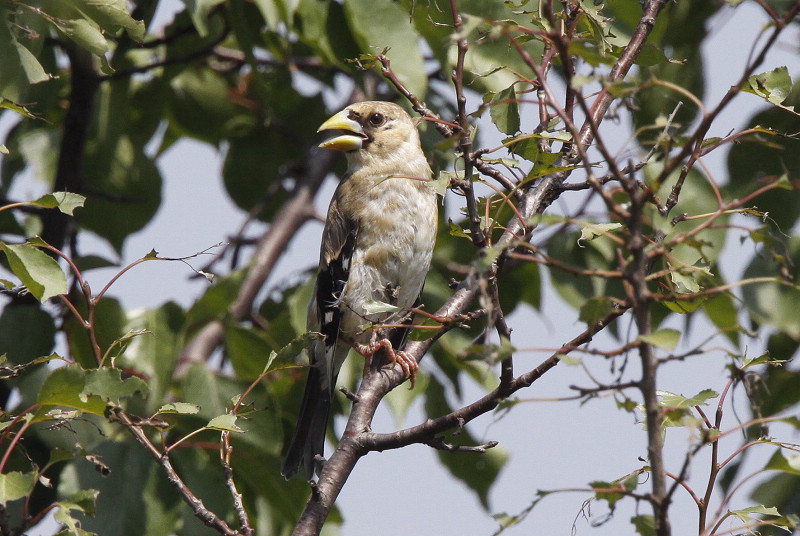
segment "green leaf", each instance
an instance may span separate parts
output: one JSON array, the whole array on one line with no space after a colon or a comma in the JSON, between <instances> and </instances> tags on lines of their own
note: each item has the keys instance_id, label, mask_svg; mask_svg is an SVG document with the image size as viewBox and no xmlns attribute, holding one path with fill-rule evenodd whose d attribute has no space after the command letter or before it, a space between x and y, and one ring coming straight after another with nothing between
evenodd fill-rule
<instances>
[{"instance_id":1,"label":"green leaf","mask_svg":"<svg viewBox=\"0 0 800 536\"><path fill-rule=\"evenodd\" d=\"M6 473L0 474L0 503L4 506L10 501L20 499L27 496L32 493L38 477L38 473L34 471L27 473L14 471Z\"/></svg>"},{"instance_id":2,"label":"green leaf","mask_svg":"<svg viewBox=\"0 0 800 536\"><path fill-rule=\"evenodd\" d=\"M145 34L145 25L143 21L134 20L129 13L127 9L125 0L73 0L73 4L85 15L101 28L105 32L112 35L116 34L123 28L130 38L137 42L141 42Z\"/></svg>"},{"instance_id":3,"label":"green leaf","mask_svg":"<svg viewBox=\"0 0 800 536\"><path fill-rule=\"evenodd\" d=\"M468 232L464 230L461 226L455 223L451 220L448 225L449 231L450 236L461 238L465 238L469 240L469 236Z\"/></svg>"},{"instance_id":4,"label":"green leaf","mask_svg":"<svg viewBox=\"0 0 800 536\"><path fill-rule=\"evenodd\" d=\"M488 344L476 344L468 346L460 356L464 360L476 360L483 361L492 365L505 360L512 356L515 349L508 338L501 336L501 340L500 344L486 343Z\"/></svg>"},{"instance_id":5,"label":"green leaf","mask_svg":"<svg viewBox=\"0 0 800 536\"><path fill-rule=\"evenodd\" d=\"M497 446L482 453L437 451L440 462L447 468L454 477L463 482L477 494L484 508L488 508L488 493L508 458L508 454ZM426 391L425 407L428 415L442 415L450 412L451 410L444 396L443 387L432 375ZM459 444L474 444L478 443L466 429L462 429L457 437ZM443 440L450 441L457 436L447 435Z\"/></svg>"},{"instance_id":6,"label":"green leaf","mask_svg":"<svg viewBox=\"0 0 800 536\"><path fill-rule=\"evenodd\" d=\"M85 399L91 396L98 396L108 402L118 404L121 399L130 397L137 393L145 397L148 391L148 385L140 378L133 376L122 379L122 370L111 368L102 368L87 371L85 377L85 382L81 397Z\"/></svg>"},{"instance_id":7,"label":"green leaf","mask_svg":"<svg viewBox=\"0 0 800 536\"><path fill-rule=\"evenodd\" d=\"M0 106L6 104L20 114L20 109L15 103L28 101L28 93L32 85L50 78L36 57L45 41L42 35L38 40L29 38L38 31L48 32L46 24L38 17L15 7L10 2L5 2L0 5L0 58L4 58L0 65ZM4 188L9 188L11 176L4 173Z\"/></svg>"},{"instance_id":8,"label":"green leaf","mask_svg":"<svg viewBox=\"0 0 800 536\"><path fill-rule=\"evenodd\" d=\"M371 314L393 312L397 312L403 309L396 306L377 300L368 300L364 302L364 310L366 314Z\"/></svg>"},{"instance_id":9,"label":"green leaf","mask_svg":"<svg viewBox=\"0 0 800 536\"><path fill-rule=\"evenodd\" d=\"M788 114L783 110L774 106L769 106L748 119L744 126L756 129L755 133L742 139L731 147L727 160L729 184L723 188L723 194L726 199L743 198L761 186L761 181L753 181L753 177L780 177L790 170L790 175L798 177L796 170L800 169L800 139L790 134L797 132L798 119L796 115ZM794 225L800 215L800 189L785 190L781 187L763 193L753 200L754 206L772 222L777 229L788 230ZM800 85L796 85L795 90L786 102L797 107L800 103ZM763 232L752 233L754 240L762 240ZM766 236L768 241L774 240L775 236Z\"/></svg>"},{"instance_id":10,"label":"green leaf","mask_svg":"<svg viewBox=\"0 0 800 536\"><path fill-rule=\"evenodd\" d=\"M614 482L597 481L593 481L589 483L589 485L595 493L595 498L598 500L604 500L608 502L608 506L611 511L613 511L617 502L625 496L622 490L618 491L609 491L607 490L619 489L619 484Z\"/></svg>"},{"instance_id":11,"label":"green leaf","mask_svg":"<svg viewBox=\"0 0 800 536\"><path fill-rule=\"evenodd\" d=\"M590 327L604 318L613 311L613 304L609 299L602 297L598 298L591 298L588 300L581 306L579 314L579 320L585 322Z\"/></svg>"},{"instance_id":12,"label":"green leaf","mask_svg":"<svg viewBox=\"0 0 800 536\"><path fill-rule=\"evenodd\" d=\"M74 19L55 19L54 23L57 29L67 37L83 48L98 56L102 56L109 51L109 44L98 26L88 19L82 18Z\"/></svg>"},{"instance_id":13,"label":"green leaf","mask_svg":"<svg viewBox=\"0 0 800 536\"><path fill-rule=\"evenodd\" d=\"M636 532L641 536L655 536L655 525L653 515L638 515L631 518L631 522L635 527Z\"/></svg>"},{"instance_id":14,"label":"green leaf","mask_svg":"<svg viewBox=\"0 0 800 536\"><path fill-rule=\"evenodd\" d=\"M56 329L53 317L42 309L37 303L17 303L7 304L0 314L0 352L7 354L9 361L17 365L29 364L41 356L48 355L54 347Z\"/></svg>"},{"instance_id":15,"label":"green leaf","mask_svg":"<svg viewBox=\"0 0 800 536\"><path fill-rule=\"evenodd\" d=\"M110 297L105 297L96 304L94 314L94 327L97 344L102 349L110 348L125 332L125 313L117 300ZM86 369L97 368L97 359L88 338L86 328L83 323L76 319L74 315L69 315L65 320L64 325L68 340L70 351L74 359ZM77 300L76 307L84 319L87 315L86 308L84 300ZM139 336L138 340L148 339Z\"/></svg>"},{"instance_id":16,"label":"green leaf","mask_svg":"<svg viewBox=\"0 0 800 536\"><path fill-rule=\"evenodd\" d=\"M199 405L182 402L173 402L161 406L157 413L160 414L182 414L186 415L197 414L201 409Z\"/></svg>"},{"instance_id":17,"label":"green leaf","mask_svg":"<svg viewBox=\"0 0 800 536\"><path fill-rule=\"evenodd\" d=\"M536 163L539 159L541 151L539 144L539 140L540 136L532 136L528 134L524 134L514 138L509 138L502 141L506 144L511 152L531 162Z\"/></svg>"},{"instance_id":18,"label":"green leaf","mask_svg":"<svg viewBox=\"0 0 800 536\"><path fill-rule=\"evenodd\" d=\"M795 236L788 240L788 253L783 245L778 249L762 246L745 270L743 278L774 278L773 282L761 282L747 285L742 288L743 301L751 317L758 323L772 326L784 332L795 340L800 338L800 318L797 314L797 305L800 301L800 290L794 285L783 284L782 271L786 269L788 264L795 265L800 259L800 238Z\"/></svg>"},{"instance_id":19,"label":"green leaf","mask_svg":"<svg viewBox=\"0 0 800 536\"><path fill-rule=\"evenodd\" d=\"M611 64L616 60L614 56L605 54L603 50L585 41L575 40L569 42L568 49L569 53L579 57L594 67L596 67L602 63Z\"/></svg>"},{"instance_id":20,"label":"green leaf","mask_svg":"<svg viewBox=\"0 0 800 536\"><path fill-rule=\"evenodd\" d=\"M695 271L689 271L676 269L670 272L670 277L675 286L677 293L695 293L700 291L704 287L702 287Z\"/></svg>"},{"instance_id":21,"label":"green leaf","mask_svg":"<svg viewBox=\"0 0 800 536\"><path fill-rule=\"evenodd\" d=\"M775 516L780 517L781 515L777 508L773 507L766 507L762 505L758 505L736 510L728 512L738 517L742 521L746 523L752 521L760 520L760 518L754 516L754 514L761 515Z\"/></svg>"},{"instance_id":22,"label":"green leaf","mask_svg":"<svg viewBox=\"0 0 800 536\"><path fill-rule=\"evenodd\" d=\"M295 333L303 333L306 331L307 313L307 306L314 291L315 281L315 277L309 277L304 283L296 288L287 299L287 304L289 308L290 323Z\"/></svg>"},{"instance_id":23,"label":"green leaf","mask_svg":"<svg viewBox=\"0 0 800 536\"><path fill-rule=\"evenodd\" d=\"M214 144L218 143L224 138L239 137L250 132L256 125L255 119L247 109L235 103L231 98L231 88L225 78L212 69L199 66L183 70L180 74L170 80L170 108L175 122L181 126L186 135ZM243 144L246 140L230 140Z\"/></svg>"},{"instance_id":24,"label":"green leaf","mask_svg":"<svg viewBox=\"0 0 800 536\"><path fill-rule=\"evenodd\" d=\"M187 313L185 322L190 325L200 325L212 320L224 318L232 301L236 298L246 271L241 269L223 277L217 278L214 284L208 287L201 297L197 299Z\"/></svg>"},{"instance_id":25,"label":"green leaf","mask_svg":"<svg viewBox=\"0 0 800 536\"><path fill-rule=\"evenodd\" d=\"M494 514L493 513L491 517L498 523L500 530L495 532L494 534L497 534L505 529L515 525L521 521L519 516L513 516L503 512L503 513Z\"/></svg>"},{"instance_id":26,"label":"green leaf","mask_svg":"<svg viewBox=\"0 0 800 536\"><path fill-rule=\"evenodd\" d=\"M396 388L389 392L382 402L387 404L393 414L395 426L398 428L402 427L403 422L412 403L421 395L425 393L428 382L428 375L421 371L417 373L415 383L413 388L409 385L403 384L400 388Z\"/></svg>"},{"instance_id":27,"label":"green leaf","mask_svg":"<svg viewBox=\"0 0 800 536\"><path fill-rule=\"evenodd\" d=\"M121 134L97 140L87 147L83 170L84 187L93 194L86 205L78 214L81 225L109 241L119 253L126 237L149 223L161 203L161 175L153 159L144 152L143 146L137 145L129 135Z\"/></svg>"},{"instance_id":28,"label":"green leaf","mask_svg":"<svg viewBox=\"0 0 800 536\"><path fill-rule=\"evenodd\" d=\"M38 117L29 110L24 106L16 103L12 101L0 96L0 109L7 109L12 111L29 119L35 119ZM3 144L0 148L0 153L5 154L9 154L8 148Z\"/></svg>"},{"instance_id":29,"label":"green leaf","mask_svg":"<svg viewBox=\"0 0 800 536\"><path fill-rule=\"evenodd\" d=\"M738 311L730 294L722 293L702 302L702 309L715 326L726 333L725 334L734 345L738 345L739 335L739 324Z\"/></svg>"},{"instance_id":30,"label":"green leaf","mask_svg":"<svg viewBox=\"0 0 800 536\"><path fill-rule=\"evenodd\" d=\"M503 248L496 246L491 246L480 250L472 263L473 268L478 272L482 273L489 269L502 252Z\"/></svg>"},{"instance_id":31,"label":"green leaf","mask_svg":"<svg viewBox=\"0 0 800 536\"><path fill-rule=\"evenodd\" d=\"M786 107L781 105L790 93L792 88L792 81L786 66L776 68L771 71L753 75L748 78L748 84L742 87L742 91L754 94L762 98L772 104L793 112L793 107Z\"/></svg>"},{"instance_id":32,"label":"green leaf","mask_svg":"<svg viewBox=\"0 0 800 536\"><path fill-rule=\"evenodd\" d=\"M93 269L106 268L119 267L119 263L97 255L88 254L90 255L82 255L72 259L76 266L82 273Z\"/></svg>"},{"instance_id":33,"label":"green leaf","mask_svg":"<svg viewBox=\"0 0 800 536\"><path fill-rule=\"evenodd\" d=\"M77 365L70 365L53 370L45 380L38 394L37 401L44 410L54 406L62 406L77 409L98 415L104 415L106 402L99 397L83 395L86 375L83 369ZM44 420L44 411L37 414L37 420Z\"/></svg>"},{"instance_id":34,"label":"green leaf","mask_svg":"<svg viewBox=\"0 0 800 536\"><path fill-rule=\"evenodd\" d=\"M662 329L648 335L640 335L639 339L644 342L665 350L673 350L677 345L680 340L681 334L679 331L672 329Z\"/></svg>"},{"instance_id":35,"label":"green leaf","mask_svg":"<svg viewBox=\"0 0 800 536\"><path fill-rule=\"evenodd\" d=\"M225 352L233 367L237 377L248 380L254 379L260 375L265 367L265 358L269 364L269 357L275 353L272 346L259 333L252 329L243 328L238 325L230 325L225 328Z\"/></svg>"},{"instance_id":36,"label":"green leaf","mask_svg":"<svg viewBox=\"0 0 800 536\"><path fill-rule=\"evenodd\" d=\"M329 64L342 64L344 59L357 57L359 52L358 48L348 27L342 5L337 2L320 2L316 0L300 0L296 8L295 15L299 22L295 27L301 41L308 46L324 61ZM330 32L331 27L336 29Z\"/></svg>"},{"instance_id":37,"label":"green leaf","mask_svg":"<svg viewBox=\"0 0 800 536\"><path fill-rule=\"evenodd\" d=\"M47 194L28 204L48 208L57 208L62 212L69 215L73 214L75 208L83 207L86 198L84 196L65 191L63 192L55 192L51 194Z\"/></svg>"},{"instance_id":38,"label":"green leaf","mask_svg":"<svg viewBox=\"0 0 800 536\"><path fill-rule=\"evenodd\" d=\"M581 234L578 240L579 243L584 240L592 240L595 238L609 234L613 231L623 227L622 223L594 223L583 221L575 221L581 228Z\"/></svg>"},{"instance_id":39,"label":"green leaf","mask_svg":"<svg viewBox=\"0 0 800 536\"><path fill-rule=\"evenodd\" d=\"M700 405L708 405L707 400L718 396L718 393L710 389L706 389L689 398L665 391L658 391L657 393L660 397L659 406L678 409L686 409Z\"/></svg>"},{"instance_id":40,"label":"green leaf","mask_svg":"<svg viewBox=\"0 0 800 536\"><path fill-rule=\"evenodd\" d=\"M489 110L492 121L500 132L510 135L517 133L520 127L519 105L513 83L511 86L494 95L488 92L487 97L491 97L489 104L490 108Z\"/></svg>"},{"instance_id":41,"label":"green leaf","mask_svg":"<svg viewBox=\"0 0 800 536\"><path fill-rule=\"evenodd\" d=\"M789 458L784 457L780 449L776 451L767 463L765 469L778 471L794 475L800 475L800 455L796 455Z\"/></svg>"},{"instance_id":42,"label":"green leaf","mask_svg":"<svg viewBox=\"0 0 800 536\"><path fill-rule=\"evenodd\" d=\"M270 355L268 362L263 371L262 375L272 371L290 367L294 367L297 356L310 346L312 342L322 337L321 333L313 332L307 332L297 337L278 351L277 353L273 352L274 355Z\"/></svg>"},{"instance_id":43,"label":"green leaf","mask_svg":"<svg viewBox=\"0 0 800 536\"><path fill-rule=\"evenodd\" d=\"M12 271L37 300L43 302L50 298L67 292L66 276L54 259L38 249L28 244L21 244L13 245L0 242L0 247L5 253Z\"/></svg>"},{"instance_id":44,"label":"green leaf","mask_svg":"<svg viewBox=\"0 0 800 536\"><path fill-rule=\"evenodd\" d=\"M104 464L111 468L110 472L99 473L100 468L93 463L74 462L65 468L58 486L59 497L67 497L70 504L65 505L78 512L91 511L92 488L100 491L96 499L94 517L75 515L80 521L81 528L105 536L113 535L166 536L180 532L177 524L180 520L180 500L160 473L149 454L136 443L119 436L98 446ZM202 478L211 478L212 465L199 465L187 460L191 455L187 452L173 452L171 458L179 471L188 466L193 469L188 473L200 473ZM208 488L194 487L194 482L189 482L190 489L201 493L205 502L210 496L203 492ZM213 502L205 504L210 508L216 508L217 504ZM224 487L224 483L220 477L219 485ZM201 530L190 534L202 534ZM186 451L192 449L176 449Z\"/></svg>"},{"instance_id":45,"label":"green leaf","mask_svg":"<svg viewBox=\"0 0 800 536\"><path fill-rule=\"evenodd\" d=\"M512 268L505 270L502 278L498 283L498 297L502 310L507 314L512 312L520 302L525 303L538 310L541 304L542 282L538 264L530 262L521 262Z\"/></svg>"},{"instance_id":46,"label":"green leaf","mask_svg":"<svg viewBox=\"0 0 800 536\"><path fill-rule=\"evenodd\" d=\"M85 531L81 527L81 523L70 514L70 509L67 505L67 507L57 509L54 515L55 521L62 524L63 529L54 536L95 536L97 534Z\"/></svg>"},{"instance_id":47,"label":"green leaf","mask_svg":"<svg viewBox=\"0 0 800 536\"><path fill-rule=\"evenodd\" d=\"M555 161L562 156L562 152L555 152L551 153L539 153L536 160L535 164L531 170L526 176L523 183L526 183L546 175L553 173L571 170L577 168L577 165L567 166L554 166Z\"/></svg>"},{"instance_id":48,"label":"green leaf","mask_svg":"<svg viewBox=\"0 0 800 536\"><path fill-rule=\"evenodd\" d=\"M532 18L529 11L514 8L522 2L488 2L484 0L463 0L458 3L458 10L463 22L462 31L455 35L452 30L453 19L449 8L436 9L432 3L429 9L426 4L417 3L418 8L411 10L415 25L424 36L432 52L445 72L451 73L457 59L457 52L454 40L464 38L470 43L469 51L464 59L465 85L481 93L488 90L498 92L519 81L518 73L529 72L529 68L521 56L502 33L503 25L508 24L525 53L535 58L541 57L544 46L541 39L526 39L513 30L513 20L527 27L532 24L544 30L537 16ZM414 5L414 2L405 2L404 6Z\"/></svg>"},{"instance_id":49,"label":"green leaf","mask_svg":"<svg viewBox=\"0 0 800 536\"><path fill-rule=\"evenodd\" d=\"M396 2L389 0L343 0L344 11L350 31L362 52L366 54L376 54L387 48L385 55L390 59L393 72L406 87L420 98L424 98L427 90L427 79L422 55L419 46L419 34L409 20L408 13Z\"/></svg>"},{"instance_id":50,"label":"green leaf","mask_svg":"<svg viewBox=\"0 0 800 536\"><path fill-rule=\"evenodd\" d=\"M577 240L579 235L575 232L562 232L557 239L549 241L547 245L548 255L568 265L588 269L610 270L618 268L612 243L608 240L593 240L586 243L584 247L578 245ZM611 297L624 297L624 290L620 281L603 278L579 276L560 269L550 269L553 287L566 302L577 309L583 308L587 301L592 298ZM590 307L597 307L603 304L595 301Z\"/></svg>"},{"instance_id":51,"label":"green leaf","mask_svg":"<svg viewBox=\"0 0 800 536\"><path fill-rule=\"evenodd\" d=\"M233 414L225 414L212 418L206 426L206 428L214 430L240 433L244 432L241 428L236 425L237 416Z\"/></svg>"},{"instance_id":52,"label":"green leaf","mask_svg":"<svg viewBox=\"0 0 800 536\"><path fill-rule=\"evenodd\" d=\"M51 79L51 76L42 67L35 56L24 46L18 42L14 41L14 45L16 49L22 67L29 83L35 84L47 81Z\"/></svg>"},{"instance_id":53,"label":"green leaf","mask_svg":"<svg viewBox=\"0 0 800 536\"><path fill-rule=\"evenodd\" d=\"M254 0L255 3L271 30L276 31L281 22L291 27L293 20L294 13L299 3L299 0Z\"/></svg>"},{"instance_id":54,"label":"green leaf","mask_svg":"<svg viewBox=\"0 0 800 536\"><path fill-rule=\"evenodd\" d=\"M261 210L257 215L266 221L272 218L279 207L284 203L288 196L288 191L277 183L282 167L298 150L297 144L283 132L275 128L261 128L247 136L232 137L223 168L223 179L226 191L237 205L248 212L258 206ZM266 205L263 194L266 190L271 192ZM272 152L283 155L282 159L272 158ZM264 151L264 147L270 147L270 151Z\"/></svg>"},{"instance_id":55,"label":"green leaf","mask_svg":"<svg viewBox=\"0 0 800 536\"><path fill-rule=\"evenodd\" d=\"M206 36L209 30L208 23L208 17L212 9L216 6L223 3L226 0L182 0L186 6L192 21L200 36Z\"/></svg>"},{"instance_id":56,"label":"green leaf","mask_svg":"<svg viewBox=\"0 0 800 536\"><path fill-rule=\"evenodd\" d=\"M84 514L90 516L94 515L96 508L96 501L100 491L93 489L84 489L75 493L65 500L58 503L61 508L66 508L72 510L78 510Z\"/></svg>"},{"instance_id":57,"label":"green leaf","mask_svg":"<svg viewBox=\"0 0 800 536\"><path fill-rule=\"evenodd\" d=\"M693 312L702 306L708 299L704 297L703 297L692 300L685 300L665 301L661 302L663 306L673 312L680 314L687 314ZM673 276L673 281L676 281Z\"/></svg>"},{"instance_id":58,"label":"green leaf","mask_svg":"<svg viewBox=\"0 0 800 536\"><path fill-rule=\"evenodd\" d=\"M584 361L582 359L570 356L566 354L558 353L556 355L560 362L566 364L564 365L571 366L580 364Z\"/></svg>"},{"instance_id":59,"label":"green leaf","mask_svg":"<svg viewBox=\"0 0 800 536\"><path fill-rule=\"evenodd\" d=\"M767 352L758 356L750 357L745 357L742 361L740 368L743 370L750 367L757 365L766 364L771 364L782 363L782 361L777 361L770 359L770 354Z\"/></svg>"}]
</instances>

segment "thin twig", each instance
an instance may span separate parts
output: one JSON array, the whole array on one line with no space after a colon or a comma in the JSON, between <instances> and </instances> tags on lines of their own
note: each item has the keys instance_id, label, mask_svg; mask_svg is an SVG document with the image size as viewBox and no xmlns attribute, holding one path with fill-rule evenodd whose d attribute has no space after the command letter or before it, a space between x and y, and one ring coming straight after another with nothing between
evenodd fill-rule
<instances>
[{"instance_id":1,"label":"thin twig","mask_svg":"<svg viewBox=\"0 0 800 536\"><path fill-rule=\"evenodd\" d=\"M116 408L110 420L119 422L150 455L158 464L166 474L167 479L170 484L180 495L193 511L194 515L206 525L224 536L241 536L238 532L234 530L223 520L214 513L206 508L202 500L193 493L173 468L168 456L159 451L146 436L141 427L137 426L125 412Z\"/></svg>"},{"instance_id":2,"label":"thin twig","mask_svg":"<svg viewBox=\"0 0 800 536\"><path fill-rule=\"evenodd\" d=\"M250 524L248 515L244 507L241 494L236 487L230 462L232 450L230 443L230 433L226 431L221 433L220 446L220 460L223 470L223 474L225 478L225 482L233 501L233 505L239 522L240 531L243 536L253 536L254 530Z\"/></svg>"}]
</instances>

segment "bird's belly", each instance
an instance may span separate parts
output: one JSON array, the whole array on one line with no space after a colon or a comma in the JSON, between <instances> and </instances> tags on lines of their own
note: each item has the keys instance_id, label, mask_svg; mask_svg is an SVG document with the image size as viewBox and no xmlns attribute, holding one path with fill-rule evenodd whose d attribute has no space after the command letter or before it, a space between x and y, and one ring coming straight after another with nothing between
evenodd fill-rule
<instances>
[{"instance_id":1,"label":"bird's belly","mask_svg":"<svg viewBox=\"0 0 800 536\"><path fill-rule=\"evenodd\" d=\"M343 290L341 302L342 311L341 332L347 337L363 342L369 339L371 332L363 330L371 324L391 322L393 315L396 319L403 314L404 310L414 305L421 291L430 263L435 231L428 226L417 225L417 221L430 221L430 214L423 214L426 209L424 205L401 211L385 211L371 219L375 224L359 233L359 244L352 259L348 280ZM402 311L375 311L382 308L381 303L397 307ZM437 210L434 204L426 210Z\"/></svg>"}]
</instances>

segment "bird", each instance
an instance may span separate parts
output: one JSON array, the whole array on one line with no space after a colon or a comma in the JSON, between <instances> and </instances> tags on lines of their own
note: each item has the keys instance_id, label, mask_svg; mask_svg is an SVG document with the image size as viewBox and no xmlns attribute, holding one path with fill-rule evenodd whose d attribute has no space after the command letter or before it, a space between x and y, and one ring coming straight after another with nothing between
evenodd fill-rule
<instances>
[{"instance_id":1,"label":"bird","mask_svg":"<svg viewBox=\"0 0 800 536\"><path fill-rule=\"evenodd\" d=\"M421 147L417 124L400 105L382 101L365 101L351 104L322 124L317 132L332 131L337 135L319 144L320 148L344 151L348 166L330 201L321 242L319 264L313 293L308 306L307 331L321 334L308 348L308 376L297 422L281 467L281 473L287 480L298 472L302 463L308 482L321 472L327 424L337 376L351 347L368 360L382 348L389 364L399 364L412 383L418 368L416 360L402 351L409 328L393 330L391 340L378 338L374 326L393 321L402 321L409 309L419 304L426 275L430 266L437 228L438 214L437 193L431 185L432 171Z\"/></svg>"}]
</instances>

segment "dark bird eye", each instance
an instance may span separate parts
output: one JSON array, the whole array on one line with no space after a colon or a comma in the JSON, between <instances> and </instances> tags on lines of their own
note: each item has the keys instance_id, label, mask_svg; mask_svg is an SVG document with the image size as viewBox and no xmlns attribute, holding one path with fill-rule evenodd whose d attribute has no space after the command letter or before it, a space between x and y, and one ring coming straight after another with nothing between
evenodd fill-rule
<instances>
[{"instance_id":1,"label":"dark bird eye","mask_svg":"<svg viewBox=\"0 0 800 536\"><path fill-rule=\"evenodd\" d=\"M370 115L368 119L369 123L374 127L379 127L385 123L386 119L384 115L376 112Z\"/></svg>"}]
</instances>

